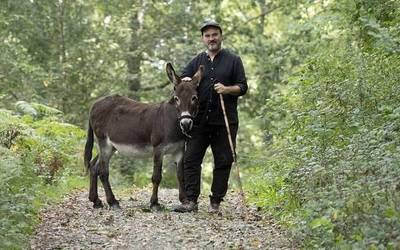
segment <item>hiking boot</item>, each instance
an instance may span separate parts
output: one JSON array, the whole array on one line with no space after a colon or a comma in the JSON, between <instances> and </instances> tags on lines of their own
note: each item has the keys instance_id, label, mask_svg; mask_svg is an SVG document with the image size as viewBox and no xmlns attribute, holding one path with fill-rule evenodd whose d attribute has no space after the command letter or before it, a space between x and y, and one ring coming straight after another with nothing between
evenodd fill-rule
<instances>
[{"instance_id":1,"label":"hiking boot","mask_svg":"<svg viewBox=\"0 0 400 250\"><path fill-rule=\"evenodd\" d=\"M196 202L192 201L185 201L183 202L172 210L175 212L185 213L188 212L197 212L198 210L198 204Z\"/></svg>"},{"instance_id":2,"label":"hiking boot","mask_svg":"<svg viewBox=\"0 0 400 250\"><path fill-rule=\"evenodd\" d=\"M208 207L208 212L212 214L221 214L219 207L220 209L220 203L215 203L211 202L209 208Z\"/></svg>"}]
</instances>

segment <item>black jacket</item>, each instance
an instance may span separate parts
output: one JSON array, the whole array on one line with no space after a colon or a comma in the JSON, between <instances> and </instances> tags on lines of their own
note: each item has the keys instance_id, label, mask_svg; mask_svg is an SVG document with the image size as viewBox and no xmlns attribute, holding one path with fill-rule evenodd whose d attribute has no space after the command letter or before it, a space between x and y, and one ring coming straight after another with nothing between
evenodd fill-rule
<instances>
[{"instance_id":1,"label":"black jacket","mask_svg":"<svg viewBox=\"0 0 400 250\"><path fill-rule=\"evenodd\" d=\"M203 77L199 85L198 90L200 105L199 112L195 120L195 124L205 123L213 125L224 125L224 121L222 109L220 103L219 96L213 88L214 84L219 82L227 86L231 86L235 85L239 86L241 90L239 96L244 95L247 91L248 87L243 64L240 57L225 49L223 49L215 56L213 62L205 51L195 57L191 61L184 69L181 77L193 77L200 65L204 65L205 69ZM228 95L224 95L224 101L228 119L230 124L238 124L237 104L238 96Z\"/></svg>"}]
</instances>

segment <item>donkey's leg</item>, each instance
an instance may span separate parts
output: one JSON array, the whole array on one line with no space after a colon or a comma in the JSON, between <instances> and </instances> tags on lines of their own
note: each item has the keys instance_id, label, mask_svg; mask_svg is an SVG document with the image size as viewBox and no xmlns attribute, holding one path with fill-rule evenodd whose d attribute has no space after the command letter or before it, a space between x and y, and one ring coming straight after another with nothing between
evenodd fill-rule
<instances>
[{"instance_id":1,"label":"donkey's leg","mask_svg":"<svg viewBox=\"0 0 400 250\"><path fill-rule=\"evenodd\" d=\"M108 141L104 140L99 142L100 147L99 168L99 176L103 186L106 196L107 203L113 208L120 208L119 203L116 199L112 191L111 186L109 182L109 163L110 159L115 151L113 147Z\"/></svg>"},{"instance_id":2,"label":"donkey's leg","mask_svg":"<svg viewBox=\"0 0 400 250\"><path fill-rule=\"evenodd\" d=\"M150 203L150 208L157 211L161 209L161 207L159 203L158 202L158 188L162 178L162 166L163 154L162 154L160 149L155 148L154 151L154 162L152 178L153 189L151 198Z\"/></svg>"},{"instance_id":3,"label":"donkey's leg","mask_svg":"<svg viewBox=\"0 0 400 250\"><path fill-rule=\"evenodd\" d=\"M98 196L97 184L97 180L99 165L98 157L96 155L96 161L93 161L93 164L90 164L89 173L90 171L90 182L89 195L89 199L92 203L93 201L93 207L96 208L100 208L104 206Z\"/></svg>"},{"instance_id":4,"label":"donkey's leg","mask_svg":"<svg viewBox=\"0 0 400 250\"><path fill-rule=\"evenodd\" d=\"M179 188L179 198L180 202L185 202L183 201L187 200L186 194L184 188L184 184L183 165L183 151L179 151L174 155L175 161L177 168L178 190Z\"/></svg>"}]
</instances>

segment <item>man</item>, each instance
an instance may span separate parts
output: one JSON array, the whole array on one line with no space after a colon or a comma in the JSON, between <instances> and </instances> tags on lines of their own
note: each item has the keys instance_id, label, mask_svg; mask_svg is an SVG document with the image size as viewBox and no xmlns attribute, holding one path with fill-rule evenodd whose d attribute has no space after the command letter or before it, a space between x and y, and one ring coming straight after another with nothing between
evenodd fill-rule
<instances>
[{"instance_id":1,"label":"man","mask_svg":"<svg viewBox=\"0 0 400 250\"><path fill-rule=\"evenodd\" d=\"M226 110L233 142L235 143L238 126L237 101L238 97L246 93L248 88L243 65L240 57L227 50L222 48L222 28L216 21L206 21L200 28L202 41L208 50L199 54L184 68L182 76L184 80L190 80L200 65L205 65L205 70L203 76L198 88L199 102L199 111L194 121L194 127L191 134L192 138L187 141L186 150L184 156L184 180L187 199L180 205L173 210L177 212L188 212L197 211L198 207L197 202L200 193L201 165L207 148L211 145L214 161L213 177L211 189L209 213L219 213L220 203L226 194L228 186L228 181L233 160L223 114L219 98L219 94L223 95Z\"/></svg>"}]
</instances>

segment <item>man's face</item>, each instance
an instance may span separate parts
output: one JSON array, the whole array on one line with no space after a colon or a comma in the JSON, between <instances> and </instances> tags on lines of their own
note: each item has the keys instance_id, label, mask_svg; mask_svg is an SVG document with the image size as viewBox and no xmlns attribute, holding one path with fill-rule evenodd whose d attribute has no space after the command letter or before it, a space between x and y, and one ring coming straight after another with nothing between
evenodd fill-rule
<instances>
[{"instance_id":1,"label":"man's face","mask_svg":"<svg viewBox=\"0 0 400 250\"><path fill-rule=\"evenodd\" d=\"M202 35L202 40L205 45L210 52L216 52L220 50L221 48L222 39L222 35L219 29L218 28L210 27L205 30L204 31Z\"/></svg>"}]
</instances>

